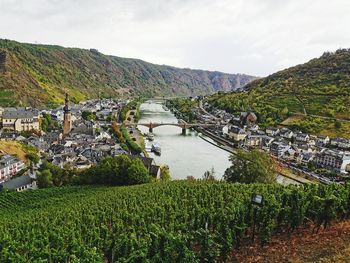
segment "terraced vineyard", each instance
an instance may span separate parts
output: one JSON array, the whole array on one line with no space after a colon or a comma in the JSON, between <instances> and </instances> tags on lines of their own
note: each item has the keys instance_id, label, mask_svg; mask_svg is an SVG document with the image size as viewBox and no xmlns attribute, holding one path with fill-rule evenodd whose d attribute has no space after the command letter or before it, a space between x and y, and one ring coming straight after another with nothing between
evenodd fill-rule
<instances>
[{"instance_id":1,"label":"terraced vineyard","mask_svg":"<svg viewBox=\"0 0 350 263\"><path fill-rule=\"evenodd\" d=\"M332 53L326 52L319 58L313 59L306 63L277 72L269 76L251 82L245 86L246 92L239 92L215 94L207 99L215 107L237 114L250 108L257 114L259 126L264 127L275 126L280 124L287 119L289 127L311 133L349 138L350 103L350 49L341 49ZM295 119L294 113L299 114L306 114L309 116ZM335 126L335 120L340 121L341 125ZM292 122L290 117L294 118Z\"/></svg>"},{"instance_id":2,"label":"terraced vineyard","mask_svg":"<svg viewBox=\"0 0 350 263\"><path fill-rule=\"evenodd\" d=\"M151 184L127 187L66 187L16 193L0 193L0 262L104 262L169 262L218 262L227 260L245 239L250 238L253 222L253 207L250 201L253 192L262 194L264 198L264 206L258 210L256 216L257 242L265 243L274 232L284 230L292 231L302 225L327 226L332 220L341 219L347 216L350 209L349 195L350 186L334 186L310 185L300 188L293 186L285 187L278 185L245 185L221 183L187 182L180 182L159 184Z\"/></svg>"}]
</instances>

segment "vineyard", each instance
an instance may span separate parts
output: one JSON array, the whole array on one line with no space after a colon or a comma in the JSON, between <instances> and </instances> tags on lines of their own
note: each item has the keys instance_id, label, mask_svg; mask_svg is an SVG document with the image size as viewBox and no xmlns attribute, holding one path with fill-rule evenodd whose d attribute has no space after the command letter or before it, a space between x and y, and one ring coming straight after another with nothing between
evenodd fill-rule
<instances>
[{"instance_id":1,"label":"vineyard","mask_svg":"<svg viewBox=\"0 0 350 263\"><path fill-rule=\"evenodd\" d=\"M15 193L0 193L0 262L187 262L224 262L229 260L234 250L251 237L252 232L254 209L256 213L256 241L264 245L274 233L282 231L292 232L298 228L312 226L316 232L322 227L327 227L332 221L344 219L350 211L350 186L340 186L307 185L302 187L258 184L252 185L200 182L174 182L142 185L126 187L65 187ZM255 210L250 198L254 192L263 196L264 202L261 208Z\"/></svg>"}]
</instances>

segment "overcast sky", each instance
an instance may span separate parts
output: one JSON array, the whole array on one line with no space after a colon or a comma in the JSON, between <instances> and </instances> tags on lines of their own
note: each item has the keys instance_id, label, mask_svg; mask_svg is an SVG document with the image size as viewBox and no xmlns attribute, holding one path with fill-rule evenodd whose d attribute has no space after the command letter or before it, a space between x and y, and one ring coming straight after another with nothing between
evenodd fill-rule
<instances>
[{"instance_id":1,"label":"overcast sky","mask_svg":"<svg viewBox=\"0 0 350 263\"><path fill-rule=\"evenodd\" d=\"M68 47L96 48L102 53L124 57L139 58L153 63L201 69L216 70L231 73L244 73L260 76L264 76L284 68L308 61L312 58L320 56L324 51L332 51L341 47L350 48L350 0L169 0L22 0L0 0L0 38L6 38L24 42L56 44Z\"/></svg>"}]
</instances>

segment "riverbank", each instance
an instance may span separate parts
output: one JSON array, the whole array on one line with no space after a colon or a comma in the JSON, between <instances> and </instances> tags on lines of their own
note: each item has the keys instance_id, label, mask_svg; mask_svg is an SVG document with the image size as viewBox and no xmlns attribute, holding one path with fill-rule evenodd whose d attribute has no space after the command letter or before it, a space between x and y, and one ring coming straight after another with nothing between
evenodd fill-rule
<instances>
[{"instance_id":1,"label":"riverbank","mask_svg":"<svg viewBox=\"0 0 350 263\"><path fill-rule=\"evenodd\" d=\"M237 150L234 148L226 144L230 144L230 142L210 132L203 128L197 128L196 130L201 133L206 135L208 137L214 141L214 143L203 136L198 136L207 142L226 151L231 153L232 154L236 154ZM298 175L294 174L291 172L287 170L282 170L284 171L279 171L279 174L284 177L288 178L296 182L303 184L308 184L313 183L313 184L317 183L317 182L310 180Z\"/></svg>"},{"instance_id":2,"label":"riverbank","mask_svg":"<svg viewBox=\"0 0 350 263\"><path fill-rule=\"evenodd\" d=\"M215 142L216 141L211 141L206 138L202 135L199 135L200 138L209 143L215 146L232 154L236 154L236 151L234 151L228 147L223 145L221 145Z\"/></svg>"},{"instance_id":3,"label":"riverbank","mask_svg":"<svg viewBox=\"0 0 350 263\"><path fill-rule=\"evenodd\" d=\"M316 184L317 182L309 180L303 177L296 175L291 172L287 170L283 170L285 171L280 172L281 175L285 177L300 183L303 184Z\"/></svg>"}]
</instances>

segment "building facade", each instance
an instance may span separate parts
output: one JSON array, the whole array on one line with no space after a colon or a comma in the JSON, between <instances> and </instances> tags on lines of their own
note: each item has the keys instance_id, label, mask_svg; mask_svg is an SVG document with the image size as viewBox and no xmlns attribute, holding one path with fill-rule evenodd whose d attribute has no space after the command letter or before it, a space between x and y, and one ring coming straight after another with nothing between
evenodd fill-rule
<instances>
[{"instance_id":1,"label":"building facade","mask_svg":"<svg viewBox=\"0 0 350 263\"><path fill-rule=\"evenodd\" d=\"M8 108L3 111L2 116L2 123L3 129L18 132L35 130L39 131L40 130L39 119L39 111L36 110L31 108Z\"/></svg>"},{"instance_id":2,"label":"building facade","mask_svg":"<svg viewBox=\"0 0 350 263\"><path fill-rule=\"evenodd\" d=\"M0 183L3 182L7 181L10 179L25 167L25 165L22 161L18 159L13 156L9 155L5 155L0 158Z\"/></svg>"},{"instance_id":3,"label":"building facade","mask_svg":"<svg viewBox=\"0 0 350 263\"><path fill-rule=\"evenodd\" d=\"M346 173L348 168L348 166L350 163L350 152L346 152L335 150L330 150L328 149L322 152L321 152L316 155L316 161L318 166L334 170L335 171L341 173Z\"/></svg>"}]
</instances>

